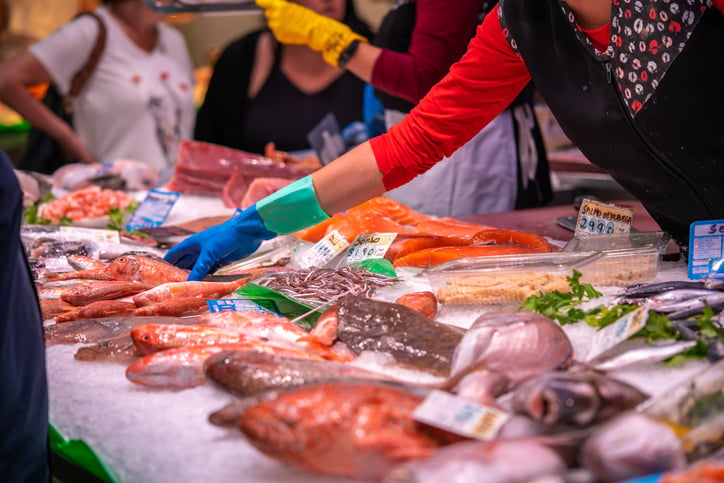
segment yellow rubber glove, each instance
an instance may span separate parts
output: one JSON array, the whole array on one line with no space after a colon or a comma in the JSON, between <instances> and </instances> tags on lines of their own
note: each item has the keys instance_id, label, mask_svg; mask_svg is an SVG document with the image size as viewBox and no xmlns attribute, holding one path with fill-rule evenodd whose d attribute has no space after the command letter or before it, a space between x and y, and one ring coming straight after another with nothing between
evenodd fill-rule
<instances>
[{"instance_id":1,"label":"yellow rubber glove","mask_svg":"<svg viewBox=\"0 0 724 483\"><path fill-rule=\"evenodd\" d=\"M308 45L311 49L321 52L325 61L334 66L338 66L339 58L353 40L367 42L366 38L352 31L347 25L318 14L311 10L294 3L283 0L256 0L257 5L264 9L268 25L279 42L290 44Z\"/></svg>"}]
</instances>

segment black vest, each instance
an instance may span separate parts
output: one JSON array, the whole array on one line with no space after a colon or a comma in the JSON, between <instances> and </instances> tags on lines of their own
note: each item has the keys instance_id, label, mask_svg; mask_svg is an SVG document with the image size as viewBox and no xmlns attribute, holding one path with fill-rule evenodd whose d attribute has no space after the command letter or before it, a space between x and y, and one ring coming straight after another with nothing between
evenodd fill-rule
<instances>
[{"instance_id":1,"label":"black vest","mask_svg":"<svg viewBox=\"0 0 724 483\"><path fill-rule=\"evenodd\" d=\"M629 192L640 200L660 226L681 243L688 244L689 226L693 221L724 218L724 190L720 187L724 179L724 15L710 7L692 28L691 34L680 54L676 57L656 89L635 116L631 116L616 82L612 80L612 62L595 57L577 37L558 0L507 0L500 2L501 19L509 31L511 43L521 54L534 82L565 132L590 161L604 169Z\"/></svg>"}]
</instances>

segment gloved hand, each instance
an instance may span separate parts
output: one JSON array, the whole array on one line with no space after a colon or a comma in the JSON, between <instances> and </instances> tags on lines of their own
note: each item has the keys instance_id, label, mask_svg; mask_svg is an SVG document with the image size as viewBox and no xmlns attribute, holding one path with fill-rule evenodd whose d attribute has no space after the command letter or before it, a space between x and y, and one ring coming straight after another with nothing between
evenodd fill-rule
<instances>
[{"instance_id":1,"label":"gloved hand","mask_svg":"<svg viewBox=\"0 0 724 483\"><path fill-rule=\"evenodd\" d=\"M185 269L193 268L188 278L189 282L201 280L208 274L227 264L253 253L263 241L274 237L278 234L267 229L257 210L255 204L243 212L221 224L207 229L191 236L171 249L164 258L168 262Z\"/></svg>"},{"instance_id":2,"label":"gloved hand","mask_svg":"<svg viewBox=\"0 0 724 483\"><path fill-rule=\"evenodd\" d=\"M321 52L325 61L337 68L341 55L353 40L367 42L366 38L352 31L347 25L318 14L311 10L294 3L283 0L256 0L257 5L265 9L265 15L269 27L281 43L307 45L312 49Z\"/></svg>"},{"instance_id":3,"label":"gloved hand","mask_svg":"<svg viewBox=\"0 0 724 483\"><path fill-rule=\"evenodd\" d=\"M240 214L223 223L191 236L171 249L165 257L166 261L185 269L193 268L187 280L202 280L206 274L256 251L263 240L271 239L278 234L287 234L318 223L330 217L319 206L311 174L288 185L263 199Z\"/></svg>"}]
</instances>

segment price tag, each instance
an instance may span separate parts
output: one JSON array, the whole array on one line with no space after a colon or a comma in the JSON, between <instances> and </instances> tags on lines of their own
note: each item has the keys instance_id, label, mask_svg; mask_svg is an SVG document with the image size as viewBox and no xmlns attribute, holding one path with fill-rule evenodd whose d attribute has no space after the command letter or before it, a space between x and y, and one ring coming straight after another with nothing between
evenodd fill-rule
<instances>
[{"instance_id":1,"label":"price tag","mask_svg":"<svg viewBox=\"0 0 724 483\"><path fill-rule=\"evenodd\" d=\"M383 258L397 235L396 233L373 233L369 234L358 235L348 249L344 259L346 264L350 264L369 259L378 258Z\"/></svg>"},{"instance_id":2,"label":"price tag","mask_svg":"<svg viewBox=\"0 0 724 483\"><path fill-rule=\"evenodd\" d=\"M490 440L495 438L503 424L510 418L507 413L491 407L480 405L474 402L455 397L453 394L438 390L433 390L413 412L413 418L420 422L468 437L483 440Z\"/></svg>"},{"instance_id":3,"label":"price tag","mask_svg":"<svg viewBox=\"0 0 724 483\"><path fill-rule=\"evenodd\" d=\"M648 319L648 307L642 306L627 314L612 324L605 327L598 331L594 336L592 340L591 346L585 360L589 362L595 358L629 338L641 330L645 325Z\"/></svg>"},{"instance_id":4,"label":"price tag","mask_svg":"<svg viewBox=\"0 0 724 483\"><path fill-rule=\"evenodd\" d=\"M582 203L580 208L575 232L576 236L583 235L602 235L624 233L630 233L633 215L633 211L629 209L585 199Z\"/></svg>"},{"instance_id":5,"label":"price tag","mask_svg":"<svg viewBox=\"0 0 724 483\"><path fill-rule=\"evenodd\" d=\"M316 243L301 255L299 263L304 269L315 267L322 267L326 265L344 251L350 245L347 241L338 231L334 230L326 235L326 236Z\"/></svg>"},{"instance_id":6,"label":"price tag","mask_svg":"<svg viewBox=\"0 0 724 483\"><path fill-rule=\"evenodd\" d=\"M219 299L206 301L211 313L227 311L244 312L253 312L276 315L278 314L278 310L276 306L273 302L268 300L260 301L253 301L250 299Z\"/></svg>"},{"instance_id":7,"label":"price tag","mask_svg":"<svg viewBox=\"0 0 724 483\"><path fill-rule=\"evenodd\" d=\"M111 230L66 226L60 226L59 230L61 234L62 239L68 241L81 241L85 240L92 241L105 241L115 243L120 243L119 231L115 230Z\"/></svg>"},{"instance_id":8,"label":"price tag","mask_svg":"<svg viewBox=\"0 0 724 483\"><path fill-rule=\"evenodd\" d=\"M719 278L724 278L724 220L709 220L707 221L698 221L691 224L690 229L689 254L688 267L688 278L693 279L698 279L706 277Z\"/></svg>"},{"instance_id":9,"label":"price tag","mask_svg":"<svg viewBox=\"0 0 724 483\"><path fill-rule=\"evenodd\" d=\"M133 214L126 227L126 231L137 230L143 228L153 228L161 226L168 216L173 206L181 195L177 192L162 191L153 189L149 191L144 199Z\"/></svg>"}]
</instances>

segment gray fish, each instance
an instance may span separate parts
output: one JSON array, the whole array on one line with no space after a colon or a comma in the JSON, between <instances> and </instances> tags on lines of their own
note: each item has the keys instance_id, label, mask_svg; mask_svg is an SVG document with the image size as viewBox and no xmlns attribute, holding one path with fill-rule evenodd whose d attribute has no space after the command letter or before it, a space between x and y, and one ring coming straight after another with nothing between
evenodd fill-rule
<instances>
[{"instance_id":1,"label":"gray fish","mask_svg":"<svg viewBox=\"0 0 724 483\"><path fill-rule=\"evenodd\" d=\"M634 285L625 289L623 295L630 297L647 297L671 290L684 289L702 289L707 288L704 281L666 281L647 284Z\"/></svg>"},{"instance_id":2,"label":"gray fish","mask_svg":"<svg viewBox=\"0 0 724 483\"><path fill-rule=\"evenodd\" d=\"M208 377L222 387L238 395L246 396L269 390L294 386L321 380L328 380L334 378L345 378L390 379L390 377L347 364L333 361L298 359L250 350L223 351L211 357L205 362L205 372Z\"/></svg>"},{"instance_id":3,"label":"gray fish","mask_svg":"<svg viewBox=\"0 0 724 483\"><path fill-rule=\"evenodd\" d=\"M97 319L84 319L58 324L50 325L44 328L45 339L47 345L84 343L90 344L117 337L121 335L128 334L133 327L150 323L159 324L177 324L192 325L199 322L197 317L109 317Z\"/></svg>"},{"instance_id":4,"label":"gray fish","mask_svg":"<svg viewBox=\"0 0 724 483\"><path fill-rule=\"evenodd\" d=\"M133 342L129 333L112 338L103 340L95 344L79 348L74 356L75 360L84 361L114 360L121 361L125 361L135 359L141 355Z\"/></svg>"},{"instance_id":5,"label":"gray fish","mask_svg":"<svg viewBox=\"0 0 724 483\"><path fill-rule=\"evenodd\" d=\"M466 441L442 447L426 458L416 459L397 466L385 475L382 481L386 483L436 483L450 481L457 483L499 483L544 481L550 483L566 481L562 478L567 467L557 453L534 439L502 439L493 441Z\"/></svg>"},{"instance_id":6,"label":"gray fish","mask_svg":"<svg viewBox=\"0 0 724 483\"><path fill-rule=\"evenodd\" d=\"M616 482L667 471L680 469L686 466L685 455L680 441L670 427L639 412L630 411L620 415L596 429L589 439L584 444L582 450L582 462L600 482Z\"/></svg>"},{"instance_id":7,"label":"gray fish","mask_svg":"<svg viewBox=\"0 0 724 483\"><path fill-rule=\"evenodd\" d=\"M449 374L453 354L463 335L461 330L445 324L438 323L415 310L399 304L378 301L359 296L349 295L342 298L337 305L337 337L358 355L365 350L388 353L399 363L442 376Z\"/></svg>"},{"instance_id":8,"label":"gray fish","mask_svg":"<svg viewBox=\"0 0 724 483\"><path fill-rule=\"evenodd\" d=\"M624 411L632 409L645 400L648 396L628 383L590 371L574 372L549 371L538 376L525 380L513 390L513 406L516 412L526 415L549 426L562 425L584 426L607 420Z\"/></svg>"}]
</instances>

